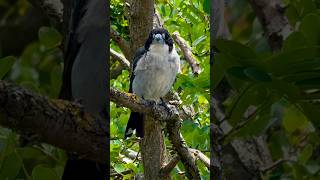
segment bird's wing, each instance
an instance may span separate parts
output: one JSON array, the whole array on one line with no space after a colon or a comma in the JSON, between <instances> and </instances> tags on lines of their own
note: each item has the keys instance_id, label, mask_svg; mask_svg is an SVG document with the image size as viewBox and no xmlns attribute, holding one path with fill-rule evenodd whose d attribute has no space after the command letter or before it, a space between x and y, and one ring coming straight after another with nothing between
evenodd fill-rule
<instances>
[{"instance_id":1,"label":"bird's wing","mask_svg":"<svg viewBox=\"0 0 320 180\"><path fill-rule=\"evenodd\" d=\"M134 76L134 71L137 65L137 64L143 55L147 52L144 47L140 47L136 52L132 62L133 62L132 67L131 75L130 78L130 82L129 93L132 93L132 85L135 75Z\"/></svg>"},{"instance_id":2,"label":"bird's wing","mask_svg":"<svg viewBox=\"0 0 320 180\"><path fill-rule=\"evenodd\" d=\"M66 23L64 30L66 33L66 38L64 44L64 62L63 79L62 86L60 91L59 98L64 99L70 100L73 99L71 91L71 75L72 67L81 46L81 43L77 40L79 39L78 37L77 30L79 26L81 20L86 11L86 5L87 1L85 0L80 0L80 1L71 5L71 11L65 13L68 13L70 18L65 19Z\"/></svg>"}]
</instances>

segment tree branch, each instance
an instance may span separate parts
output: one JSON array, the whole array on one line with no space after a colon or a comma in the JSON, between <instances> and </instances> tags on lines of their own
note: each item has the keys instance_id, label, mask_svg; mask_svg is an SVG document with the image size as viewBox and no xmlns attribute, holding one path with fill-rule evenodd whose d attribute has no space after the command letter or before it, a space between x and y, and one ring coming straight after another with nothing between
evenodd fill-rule
<instances>
[{"instance_id":1,"label":"tree branch","mask_svg":"<svg viewBox=\"0 0 320 180\"><path fill-rule=\"evenodd\" d=\"M43 10L45 14L52 18L56 21L60 23L62 22L63 18L63 10L64 8L62 3L61 0L29 0L30 3L34 6L39 8Z\"/></svg>"},{"instance_id":2,"label":"tree branch","mask_svg":"<svg viewBox=\"0 0 320 180\"><path fill-rule=\"evenodd\" d=\"M179 111L175 106L169 105L170 111L163 105L158 105L148 101L142 99L134 95L135 94L121 92L111 87L110 92L110 100L114 102L119 105L129 108L136 112L142 112L155 119L166 122L166 126L169 134L169 139L172 144L174 148L177 152L181 159L181 160L185 167L187 175L190 179L200 179L199 171L196 166L195 161L186 144L180 132L181 123Z\"/></svg>"},{"instance_id":3,"label":"tree branch","mask_svg":"<svg viewBox=\"0 0 320 180\"><path fill-rule=\"evenodd\" d=\"M165 165L160 169L160 173L159 173L160 178L163 177L167 177L174 168L178 163L180 161L180 157L178 156L176 156L172 158L169 163Z\"/></svg>"},{"instance_id":4,"label":"tree branch","mask_svg":"<svg viewBox=\"0 0 320 180\"><path fill-rule=\"evenodd\" d=\"M259 20L264 29L266 37L267 37L270 48L274 51L276 51L280 50L282 46L283 40L287 38L292 31L292 28L287 18L284 14L285 12L285 8L281 0L249 0L249 1Z\"/></svg>"},{"instance_id":5,"label":"tree branch","mask_svg":"<svg viewBox=\"0 0 320 180\"><path fill-rule=\"evenodd\" d=\"M130 46L129 42L128 42L120 36L120 35L117 31L110 27L110 38L115 41L115 42L119 47L123 53L126 58L130 60L132 59L131 49Z\"/></svg>"},{"instance_id":6,"label":"tree branch","mask_svg":"<svg viewBox=\"0 0 320 180\"><path fill-rule=\"evenodd\" d=\"M61 148L69 152L76 152L83 158L93 160L100 162L106 162L108 154L106 154L108 146L107 139L107 128L98 125L95 119L89 114L84 112L83 108L78 104L62 100L52 100L40 95L37 95L19 86L2 81L0 81L0 124L16 131L19 133L25 132L37 135L40 139L41 142L48 143Z\"/></svg>"},{"instance_id":7,"label":"tree branch","mask_svg":"<svg viewBox=\"0 0 320 180\"><path fill-rule=\"evenodd\" d=\"M210 159L204 154L200 151L196 149L189 148L189 151L194 154L195 157L199 158L199 160L201 160L207 168L210 168Z\"/></svg>"},{"instance_id":8,"label":"tree branch","mask_svg":"<svg viewBox=\"0 0 320 180\"><path fill-rule=\"evenodd\" d=\"M124 69L130 69L131 65L130 67L130 62L124 57L119 53L114 50L110 48L110 53L111 57L120 62L120 63Z\"/></svg>"},{"instance_id":9,"label":"tree branch","mask_svg":"<svg viewBox=\"0 0 320 180\"><path fill-rule=\"evenodd\" d=\"M186 42L180 35L176 30L172 35L172 36L174 40L180 48L184 55L184 56L190 65L192 69L194 75L199 75L201 71L199 64L195 59L193 56L191 49L187 44Z\"/></svg>"}]
</instances>

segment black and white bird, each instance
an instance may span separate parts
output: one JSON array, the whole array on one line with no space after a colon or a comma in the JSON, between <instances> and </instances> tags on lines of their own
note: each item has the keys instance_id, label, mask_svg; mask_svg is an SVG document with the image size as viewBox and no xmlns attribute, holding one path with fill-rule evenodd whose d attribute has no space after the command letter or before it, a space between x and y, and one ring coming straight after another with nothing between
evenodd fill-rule
<instances>
[{"instance_id":1,"label":"black and white bird","mask_svg":"<svg viewBox=\"0 0 320 180\"><path fill-rule=\"evenodd\" d=\"M173 40L170 36L169 32L165 29L161 28L156 28L151 31L147 40L144 46L138 49L135 55L133 62L133 68L130 80L130 87L129 92L133 93L142 98L147 100L151 100L156 102L160 102L165 95L169 92L175 80L177 73L180 73L180 58L176 51L174 47ZM125 138L130 137L133 133L136 129L136 137L143 137L144 134L143 129L143 113L135 112L131 112L131 113L126 129L125 134Z\"/></svg>"}]
</instances>

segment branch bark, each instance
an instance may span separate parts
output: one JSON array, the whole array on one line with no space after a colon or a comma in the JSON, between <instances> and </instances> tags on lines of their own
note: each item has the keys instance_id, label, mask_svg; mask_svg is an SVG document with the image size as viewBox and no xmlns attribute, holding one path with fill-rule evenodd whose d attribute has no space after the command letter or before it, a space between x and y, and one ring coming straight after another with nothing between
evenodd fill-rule
<instances>
[{"instance_id":1,"label":"branch bark","mask_svg":"<svg viewBox=\"0 0 320 180\"><path fill-rule=\"evenodd\" d=\"M124 55L127 59L131 60L133 56L132 57L133 53L132 55L131 48L129 42L128 42L120 36L120 35L117 31L110 27L110 38L115 41L115 42L119 47Z\"/></svg>"},{"instance_id":2,"label":"branch bark","mask_svg":"<svg viewBox=\"0 0 320 180\"><path fill-rule=\"evenodd\" d=\"M119 61L119 62L122 66L124 69L130 69L131 65L130 67L130 62L124 57L119 53L114 50L110 48L110 53L111 57L118 61Z\"/></svg>"},{"instance_id":3,"label":"branch bark","mask_svg":"<svg viewBox=\"0 0 320 180\"><path fill-rule=\"evenodd\" d=\"M268 40L269 45L272 50L276 51L280 50L282 46L283 40L287 38L290 33L292 32L292 28L287 18L284 14L285 13L285 9L284 5L281 0L249 0L249 1L259 20L264 29L265 34Z\"/></svg>"},{"instance_id":4,"label":"branch bark","mask_svg":"<svg viewBox=\"0 0 320 180\"><path fill-rule=\"evenodd\" d=\"M60 23L62 22L63 18L63 11L64 7L62 2L60 1L62 0L29 0L30 3L36 7L37 7L43 10L45 14L46 14L51 18Z\"/></svg>"},{"instance_id":5,"label":"branch bark","mask_svg":"<svg viewBox=\"0 0 320 180\"><path fill-rule=\"evenodd\" d=\"M51 100L43 96L35 94L19 86L2 81L0 81L0 124L14 130L19 133L24 132L34 134L39 137L41 142L48 143L61 148L69 152L76 152L83 158L97 161L103 163L107 160L108 154L106 154L108 146L107 139L107 133L106 129L99 127L93 117L84 111L81 105L62 100Z\"/></svg>"},{"instance_id":6,"label":"branch bark","mask_svg":"<svg viewBox=\"0 0 320 180\"><path fill-rule=\"evenodd\" d=\"M180 48L184 55L184 56L190 65L192 69L194 75L199 75L201 71L199 64L195 59L193 56L191 49L187 44L186 42L180 35L176 30L172 35L172 36L174 40Z\"/></svg>"},{"instance_id":7,"label":"branch bark","mask_svg":"<svg viewBox=\"0 0 320 180\"><path fill-rule=\"evenodd\" d=\"M127 107L136 112L142 112L153 118L147 118L145 121L146 124L150 124L152 125L156 124L156 120L166 121L166 127L168 131L169 135L169 139L175 149L180 157L183 164L185 165L186 173L189 179L200 179L199 171L197 169L195 161L186 144L180 132L181 120L179 111L175 106L167 105L171 108L169 112L166 107L162 105L157 105L151 102L142 99L138 97L133 94L121 92L111 87L110 92L110 100L121 106ZM159 175L160 168L155 172ZM160 141L157 140L158 146ZM142 159L144 158L142 152ZM161 128L159 124L157 125ZM154 126L151 127L155 128ZM155 176L153 177L159 177Z\"/></svg>"}]
</instances>

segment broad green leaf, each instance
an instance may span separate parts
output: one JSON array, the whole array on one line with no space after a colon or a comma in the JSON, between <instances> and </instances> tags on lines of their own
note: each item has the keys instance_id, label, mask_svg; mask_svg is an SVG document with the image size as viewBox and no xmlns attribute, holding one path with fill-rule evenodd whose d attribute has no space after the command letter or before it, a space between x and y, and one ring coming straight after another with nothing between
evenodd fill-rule
<instances>
[{"instance_id":1,"label":"broad green leaf","mask_svg":"<svg viewBox=\"0 0 320 180\"><path fill-rule=\"evenodd\" d=\"M13 151L12 153L5 157L5 158L1 166L0 173L0 179L4 179L2 180L9 179L16 179L16 177L18 174L22 166L22 160L18 155L17 153Z\"/></svg>"},{"instance_id":2,"label":"broad green leaf","mask_svg":"<svg viewBox=\"0 0 320 180\"><path fill-rule=\"evenodd\" d=\"M300 26L300 30L304 35L308 41L308 43L310 46L314 46L319 44L320 42L320 16L316 14L307 14L302 21Z\"/></svg>"},{"instance_id":3,"label":"broad green leaf","mask_svg":"<svg viewBox=\"0 0 320 180\"><path fill-rule=\"evenodd\" d=\"M210 81L214 84L213 85L214 90L223 78L225 75L226 70L234 66L238 65L239 64L235 62L234 57L231 56L227 54L223 54L219 53L221 54L215 54L214 57L214 63L212 67L210 68L213 68L213 79Z\"/></svg>"},{"instance_id":4,"label":"broad green leaf","mask_svg":"<svg viewBox=\"0 0 320 180\"><path fill-rule=\"evenodd\" d=\"M268 124L273 120L270 115L270 112L271 102L264 102L264 103L260 105L260 107L256 110L255 114L258 114L252 116L248 119L245 121L248 121L245 126L244 126L238 131L234 134L234 136L239 137L251 137L259 135L266 131L268 127Z\"/></svg>"},{"instance_id":5,"label":"broad green leaf","mask_svg":"<svg viewBox=\"0 0 320 180\"><path fill-rule=\"evenodd\" d=\"M265 61L265 64L268 72L270 72L275 75L279 76L282 75L286 75L289 68L290 70L292 66L296 64L305 62L306 61L320 56L320 48L318 47L309 47L305 48L301 48L282 52L279 53L267 58Z\"/></svg>"},{"instance_id":6,"label":"broad green leaf","mask_svg":"<svg viewBox=\"0 0 320 180\"><path fill-rule=\"evenodd\" d=\"M244 70L244 72L247 76L248 77L256 81L261 82L268 82L272 81L272 78L264 71L254 67L249 67Z\"/></svg>"},{"instance_id":7,"label":"broad green leaf","mask_svg":"<svg viewBox=\"0 0 320 180\"><path fill-rule=\"evenodd\" d=\"M32 171L32 180L59 180L59 178L54 169L52 168L44 167L43 165L39 165L35 167Z\"/></svg>"},{"instance_id":8,"label":"broad green leaf","mask_svg":"<svg viewBox=\"0 0 320 180\"><path fill-rule=\"evenodd\" d=\"M299 106L302 110L304 114L316 127L320 127L320 120L319 116L320 112L320 106L318 105L313 104L306 102L300 102L299 105L301 106Z\"/></svg>"},{"instance_id":9,"label":"broad green leaf","mask_svg":"<svg viewBox=\"0 0 320 180\"><path fill-rule=\"evenodd\" d=\"M259 108L266 100L270 100L267 98L267 93L266 89L263 84L253 84L255 85L250 85L250 86L243 90L236 100L232 107L228 113L230 117L229 124L234 125L238 122L243 119L244 115L244 114L249 107L250 106L254 106Z\"/></svg>"},{"instance_id":10,"label":"broad green leaf","mask_svg":"<svg viewBox=\"0 0 320 180\"><path fill-rule=\"evenodd\" d=\"M213 45L217 47L218 51L223 53L232 55L239 58L240 59L250 59L248 60L256 59L257 57L256 53L250 48L241 44L241 43L235 41L220 39L216 39Z\"/></svg>"},{"instance_id":11,"label":"broad green leaf","mask_svg":"<svg viewBox=\"0 0 320 180\"><path fill-rule=\"evenodd\" d=\"M204 0L203 5L203 9L206 13L210 15L210 12L211 0Z\"/></svg>"},{"instance_id":12,"label":"broad green leaf","mask_svg":"<svg viewBox=\"0 0 320 180\"><path fill-rule=\"evenodd\" d=\"M311 78L313 79L308 79L301 81L295 83L296 85L305 90L310 89L320 89L320 78Z\"/></svg>"},{"instance_id":13,"label":"broad green leaf","mask_svg":"<svg viewBox=\"0 0 320 180\"><path fill-rule=\"evenodd\" d=\"M308 124L308 121L306 117L299 109L292 105L290 105L284 109L284 115L282 121L284 127L287 132L292 133L297 130L304 130L304 128L306 128Z\"/></svg>"},{"instance_id":14,"label":"broad green leaf","mask_svg":"<svg viewBox=\"0 0 320 180\"><path fill-rule=\"evenodd\" d=\"M313 151L313 146L311 144L307 144L309 145L306 145L300 154L298 159L301 164L305 165L312 155Z\"/></svg>"},{"instance_id":15,"label":"broad green leaf","mask_svg":"<svg viewBox=\"0 0 320 180\"><path fill-rule=\"evenodd\" d=\"M246 87L251 81L245 74L244 71L245 67L235 66L236 67L229 68L226 72L226 76L227 80L233 89L240 91Z\"/></svg>"},{"instance_id":16,"label":"broad green leaf","mask_svg":"<svg viewBox=\"0 0 320 180\"><path fill-rule=\"evenodd\" d=\"M305 47L307 42L306 43L306 39L304 35L300 32L294 32L289 35L289 36L284 42L283 46L282 51L287 51L297 49L303 47Z\"/></svg>"},{"instance_id":17,"label":"broad green leaf","mask_svg":"<svg viewBox=\"0 0 320 180\"><path fill-rule=\"evenodd\" d=\"M197 46L200 42L204 41L207 37L206 35L203 35L201 36L192 43L192 46Z\"/></svg>"},{"instance_id":18,"label":"broad green leaf","mask_svg":"<svg viewBox=\"0 0 320 180\"><path fill-rule=\"evenodd\" d=\"M1 58L0 61L0 79L2 79L6 74L7 73L9 72L15 62L16 58L12 56L8 56L4 58Z\"/></svg>"},{"instance_id":19,"label":"broad green leaf","mask_svg":"<svg viewBox=\"0 0 320 180\"><path fill-rule=\"evenodd\" d=\"M41 27L38 33L38 36L40 41L46 48L50 49L56 47L60 45L62 41L62 37L60 33L55 29L50 27Z\"/></svg>"}]
</instances>

